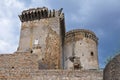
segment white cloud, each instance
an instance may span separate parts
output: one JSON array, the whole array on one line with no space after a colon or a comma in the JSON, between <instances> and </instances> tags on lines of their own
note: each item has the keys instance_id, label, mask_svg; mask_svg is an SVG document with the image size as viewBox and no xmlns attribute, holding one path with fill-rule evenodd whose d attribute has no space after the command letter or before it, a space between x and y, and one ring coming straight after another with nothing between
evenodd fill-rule
<instances>
[{"instance_id":1,"label":"white cloud","mask_svg":"<svg viewBox=\"0 0 120 80\"><path fill-rule=\"evenodd\" d=\"M24 4L16 0L1 0L0 3L0 53L10 53L15 51L17 47L18 43L18 32L16 35L15 32L17 32L16 29L18 30L19 29L18 26L21 27L19 26L20 24L18 22L18 14L20 11L21 10L24 8Z\"/></svg>"},{"instance_id":2,"label":"white cloud","mask_svg":"<svg viewBox=\"0 0 120 80\"><path fill-rule=\"evenodd\" d=\"M9 54L15 51L17 47L17 45L16 44L12 44L4 40L0 40L0 51L2 55L2 53L5 54Z\"/></svg>"},{"instance_id":3,"label":"white cloud","mask_svg":"<svg viewBox=\"0 0 120 80\"><path fill-rule=\"evenodd\" d=\"M19 19L18 17L19 13L20 15L22 11L29 8L40 7L45 6L50 8L50 7L46 0L31 0L27 2L26 0L26 2L23 0L24 1L20 0L22 1L18 0L0 0L0 33L1 31L0 36L0 53L11 53L15 51L16 51L16 50L18 46L19 40L18 41L19 37L20 25L21 24Z\"/></svg>"}]
</instances>

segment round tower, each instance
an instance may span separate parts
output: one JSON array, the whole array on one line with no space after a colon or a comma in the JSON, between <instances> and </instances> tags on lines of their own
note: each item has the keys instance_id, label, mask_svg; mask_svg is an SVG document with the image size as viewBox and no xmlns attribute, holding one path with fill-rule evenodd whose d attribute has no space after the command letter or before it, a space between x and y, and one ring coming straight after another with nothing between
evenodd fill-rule
<instances>
[{"instance_id":1,"label":"round tower","mask_svg":"<svg viewBox=\"0 0 120 80\"><path fill-rule=\"evenodd\" d=\"M73 30L66 33L65 38L64 53L64 68L67 69L86 69L84 70L89 69L98 69L98 48L97 50L98 43L98 39L95 34L94 32L88 30L82 29L75 29L77 30Z\"/></svg>"}]
</instances>

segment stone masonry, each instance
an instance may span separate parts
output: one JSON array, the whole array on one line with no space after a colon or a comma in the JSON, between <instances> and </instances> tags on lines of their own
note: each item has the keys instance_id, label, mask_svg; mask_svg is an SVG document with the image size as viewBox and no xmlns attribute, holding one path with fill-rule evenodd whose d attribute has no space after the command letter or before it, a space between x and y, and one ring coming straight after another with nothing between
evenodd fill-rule
<instances>
[{"instance_id":1,"label":"stone masonry","mask_svg":"<svg viewBox=\"0 0 120 80\"><path fill-rule=\"evenodd\" d=\"M63 44L63 38L65 33L64 18L64 14L60 11L62 10L57 11L53 10L54 11L49 10L45 7L41 8L34 9L24 10L20 16L19 16L22 23L21 28L20 43L19 41L18 53L19 51L22 52L27 51L31 51L32 54L37 54L39 57L38 62L39 60L39 68L42 69L58 69L62 68L62 63L60 58L62 57L62 53L63 49L62 50Z\"/></svg>"},{"instance_id":2,"label":"stone masonry","mask_svg":"<svg viewBox=\"0 0 120 80\"><path fill-rule=\"evenodd\" d=\"M102 79L107 80L120 80L120 54L116 56L106 65L106 66L104 70L104 75L103 76L104 78Z\"/></svg>"},{"instance_id":3,"label":"stone masonry","mask_svg":"<svg viewBox=\"0 0 120 80\"><path fill-rule=\"evenodd\" d=\"M102 80L102 71L96 71L88 70L84 71L76 70L78 71L64 70L33 70L35 69L31 70L30 69L22 70L23 69L18 70L14 69L16 70L8 70L0 71L0 80Z\"/></svg>"},{"instance_id":4,"label":"stone masonry","mask_svg":"<svg viewBox=\"0 0 120 80\"><path fill-rule=\"evenodd\" d=\"M72 30L66 33L65 38L64 53L64 57L68 59L64 59L65 65L64 64L65 69L73 69L74 67L72 62L67 58L71 58L72 56L76 57L76 60L79 60L75 63L79 62L78 65L79 63L79 68L84 69L82 70L89 69L96 69L100 68L98 66L98 53L97 49L98 43L98 39L95 34L91 31L83 29L79 29L75 30Z\"/></svg>"},{"instance_id":5,"label":"stone masonry","mask_svg":"<svg viewBox=\"0 0 120 80\"><path fill-rule=\"evenodd\" d=\"M12 54L1 54L0 57L0 80L102 80L103 72L99 70L98 63L98 54L97 49L98 43L98 39L95 34L91 31L83 29L78 29L67 32L65 30L65 26L64 13L62 13L62 8L59 10L50 10L45 7L41 7L43 8L33 8L28 10L24 10L20 16L19 14L19 16L21 23L21 28L19 44L17 51Z\"/></svg>"}]
</instances>

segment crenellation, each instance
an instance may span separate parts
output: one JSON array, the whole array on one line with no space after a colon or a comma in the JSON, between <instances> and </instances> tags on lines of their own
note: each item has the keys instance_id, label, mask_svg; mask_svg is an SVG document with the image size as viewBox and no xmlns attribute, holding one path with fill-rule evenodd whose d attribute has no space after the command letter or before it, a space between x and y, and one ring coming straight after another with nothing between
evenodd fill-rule
<instances>
[{"instance_id":1,"label":"crenellation","mask_svg":"<svg viewBox=\"0 0 120 80\"><path fill-rule=\"evenodd\" d=\"M50 18L54 17L61 16L62 11L62 7L59 11L55 11L55 9L51 10L53 11L49 10L47 9L49 8L44 7L42 8L33 8L28 10L24 10L20 16L19 14L19 17L22 23L23 22L35 20L38 20L46 18Z\"/></svg>"}]
</instances>

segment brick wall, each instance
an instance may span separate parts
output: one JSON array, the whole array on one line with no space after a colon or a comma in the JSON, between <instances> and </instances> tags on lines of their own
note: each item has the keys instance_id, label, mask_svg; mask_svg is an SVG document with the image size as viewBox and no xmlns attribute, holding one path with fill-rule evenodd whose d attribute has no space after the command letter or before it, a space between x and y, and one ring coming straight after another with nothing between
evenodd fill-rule
<instances>
[{"instance_id":1,"label":"brick wall","mask_svg":"<svg viewBox=\"0 0 120 80\"><path fill-rule=\"evenodd\" d=\"M15 54L17 53L11 54L4 54L0 55L0 70L5 70L8 69L6 70L20 69L34 69L32 68L37 69L38 68L37 57L37 55L29 53L25 52L27 53L19 53Z\"/></svg>"}]
</instances>

